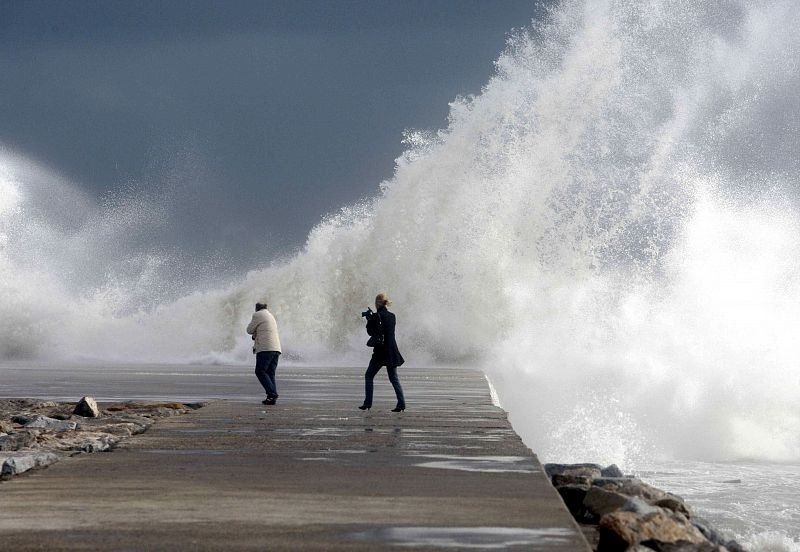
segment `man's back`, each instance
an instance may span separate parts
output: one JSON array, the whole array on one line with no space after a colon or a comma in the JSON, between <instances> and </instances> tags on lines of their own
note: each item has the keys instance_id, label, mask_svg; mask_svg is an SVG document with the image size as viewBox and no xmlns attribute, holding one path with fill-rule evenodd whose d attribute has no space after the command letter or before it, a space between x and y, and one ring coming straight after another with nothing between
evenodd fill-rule
<instances>
[{"instance_id":1,"label":"man's back","mask_svg":"<svg viewBox=\"0 0 800 552\"><path fill-rule=\"evenodd\" d=\"M247 328L247 333L255 336L255 352L274 351L281 352L281 346L278 331L277 323L273 315L266 309L262 309L254 313L251 321Z\"/></svg>"}]
</instances>

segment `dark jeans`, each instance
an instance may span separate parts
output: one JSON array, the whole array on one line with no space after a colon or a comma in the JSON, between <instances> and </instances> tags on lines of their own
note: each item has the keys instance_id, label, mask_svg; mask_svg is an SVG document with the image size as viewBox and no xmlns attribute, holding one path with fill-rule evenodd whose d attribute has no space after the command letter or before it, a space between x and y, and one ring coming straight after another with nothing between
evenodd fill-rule
<instances>
[{"instance_id":1,"label":"dark jeans","mask_svg":"<svg viewBox=\"0 0 800 552\"><path fill-rule=\"evenodd\" d=\"M365 374L365 396L364 405L371 407L373 398L373 381L374 377L380 370L383 364L381 358L373 354L367 370ZM405 403L403 391L397 375L397 366L387 366L388 377L394 389L397 399L397 407L404 409Z\"/></svg>"},{"instance_id":2,"label":"dark jeans","mask_svg":"<svg viewBox=\"0 0 800 552\"><path fill-rule=\"evenodd\" d=\"M279 357L281 353L276 351L264 351L256 353L256 361L255 374L265 391L268 398L278 398L275 376L276 370L278 363Z\"/></svg>"}]
</instances>

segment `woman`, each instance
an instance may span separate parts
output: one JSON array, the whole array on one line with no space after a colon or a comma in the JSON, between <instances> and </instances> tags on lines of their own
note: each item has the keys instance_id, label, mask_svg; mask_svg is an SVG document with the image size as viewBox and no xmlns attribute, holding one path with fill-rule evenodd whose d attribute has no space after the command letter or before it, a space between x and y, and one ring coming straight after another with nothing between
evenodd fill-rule
<instances>
[{"instance_id":1,"label":"woman","mask_svg":"<svg viewBox=\"0 0 800 552\"><path fill-rule=\"evenodd\" d=\"M385 293L381 293L376 296L375 302L376 312L367 319L367 332L371 337L370 341L375 344L372 357L365 375L365 401L358 409L365 410L371 409L373 394L373 379L382 366L386 366L389 379L397 396L397 405L391 412L401 412L405 410L405 402L402 388L397 375L397 368L403 364L404 360L397 347L395 336L395 326L396 322L395 315L387 310L387 306L391 305L391 301Z\"/></svg>"}]
</instances>

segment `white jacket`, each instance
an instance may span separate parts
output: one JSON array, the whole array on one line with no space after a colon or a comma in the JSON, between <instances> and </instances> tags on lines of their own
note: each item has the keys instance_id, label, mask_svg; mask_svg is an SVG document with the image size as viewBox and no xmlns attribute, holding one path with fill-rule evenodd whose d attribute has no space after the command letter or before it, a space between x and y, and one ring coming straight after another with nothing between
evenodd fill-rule
<instances>
[{"instance_id":1,"label":"white jacket","mask_svg":"<svg viewBox=\"0 0 800 552\"><path fill-rule=\"evenodd\" d=\"M256 353L268 351L274 351L281 352L281 348L277 325L275 318L267 309L263 309L254 313L252 319L247 328L247 333L255 336L255 340L254 344Z\"/></svg>"}]
</instances>

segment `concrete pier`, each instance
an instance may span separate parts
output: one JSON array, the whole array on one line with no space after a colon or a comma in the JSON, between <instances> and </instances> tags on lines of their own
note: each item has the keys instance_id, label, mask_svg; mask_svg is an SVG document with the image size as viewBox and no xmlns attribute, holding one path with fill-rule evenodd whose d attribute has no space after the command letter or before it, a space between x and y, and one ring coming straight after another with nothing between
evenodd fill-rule
<instances>
[{"instance_id":1,"label":"concrete pier","mask_svg":"<svg viewBox=\"0 0 800 552\"><path fill-rule=\"evenodd\" d=\"M488 385L480 372L464 369L401 369L400 376L409 400L406 413L389 413L395 402L384 370L377 376L374 410L361 412L363 368L279 368L279 404L263 407L256 398L260 390L254 376L242 374L241 388L193 413L160 421L144 434L129 439L113 452L76 456L44 469L0 483L0 549L12 550L376 550L409 548L414 550L471 549L565 551L589 551L589 546L542 471L537 459L512 430L504 412L491 404ZM183 399L207 398L190 388L164 384L156 393ZM145 396L135 378L124 380L132 398ZM66 389L49 393L60 398L71 392Z\"/></svg>"}]
</instances>

